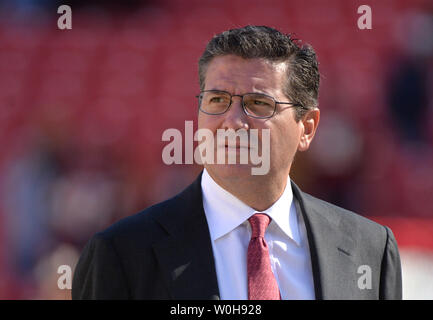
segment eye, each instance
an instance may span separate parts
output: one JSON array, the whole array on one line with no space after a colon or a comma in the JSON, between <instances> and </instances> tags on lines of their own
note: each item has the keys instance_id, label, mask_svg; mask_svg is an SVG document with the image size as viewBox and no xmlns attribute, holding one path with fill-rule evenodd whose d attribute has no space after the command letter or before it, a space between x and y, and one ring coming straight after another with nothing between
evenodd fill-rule
<instances>
[{"instance_id":1,"label":"eye","mask_svg":"<svg viewBox=\"0 0 433 320\"><path fill-rule=\"evenodd\" d=\"M224 102L224 98L223 97L215 96L217 97L213 97L209 100L211 101L209 102L218 103Z\"/></svg>"},{"instance_id":2,"label":"eye","mask_svg":"<svg viewBox=\"0 0 433 320\"><path fill-rule=\"evenodd\" d=\"M254 100L254 104L257 105L265 106L269 106L270 104L267 102L266 101Z\"/></svg>"},{"instance_id":3,"label":"eye","mask_svg":"<svg viewBox=\"0 0 433 320\"><path fill-rule=\"evenodd\" d=\"M207 97L207 99L208 103L217 104L225 104L229 102L230 101L230 97L224 94L212 94Z\"/></svg>"}]
</instances>

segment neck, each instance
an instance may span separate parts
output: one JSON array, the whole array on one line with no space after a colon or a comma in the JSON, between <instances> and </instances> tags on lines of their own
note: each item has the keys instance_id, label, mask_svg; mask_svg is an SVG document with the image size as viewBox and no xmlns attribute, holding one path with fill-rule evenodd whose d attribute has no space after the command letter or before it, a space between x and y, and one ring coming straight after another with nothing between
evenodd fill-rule
<instances>
[{"instance_id":1,"label":"neck","mask_svg":"<svg viewBox=\"0 0 433 320\"><path fill-rule=\"evenodd\" d=\"M222 179L208 170L208 173L217 184L250 207L259 212L266 210L270 207L280 198L284 191L287 183L287 174L259 176L250 176L245 178L241 177L231 177L226 179Z\"/></svg>"}]
</instances>

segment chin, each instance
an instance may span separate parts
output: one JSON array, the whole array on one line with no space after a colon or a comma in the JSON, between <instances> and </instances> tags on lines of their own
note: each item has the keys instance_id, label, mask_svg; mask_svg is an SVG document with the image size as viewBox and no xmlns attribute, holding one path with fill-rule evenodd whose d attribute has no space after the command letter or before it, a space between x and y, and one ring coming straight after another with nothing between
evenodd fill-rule
<instances>
[{"instance_id":1,"label":"chin","mask_svg":"<svg viewBox=\"0 0 433 320\"><path fill-rule=\"evenodd\" d=\"M223 180L230 181L228 180L235 181L241 179L256 179L264 176L254 175L252 173L252 168L257 166L246 164L222 164L218 165L212 164L214 165L206 165L205 167L211 176L216 180Z\"/></svg>"}]
</instances>

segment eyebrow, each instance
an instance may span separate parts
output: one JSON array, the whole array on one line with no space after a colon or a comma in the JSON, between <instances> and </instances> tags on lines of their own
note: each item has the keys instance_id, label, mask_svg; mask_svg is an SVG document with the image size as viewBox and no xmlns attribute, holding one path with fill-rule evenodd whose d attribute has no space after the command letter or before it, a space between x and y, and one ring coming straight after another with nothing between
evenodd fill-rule
<instances>
[{"instance_id":1,"label":"eyebrow","mask_svg":"<svg viewBox=\"0 0 433 320\"><path fill-rule=\"evenodd\" d=\"M251 93L262 94L269 96L273 97L271 96L273 95L262 90L258 90L260 91L250 91L242 93L243 94ZM205 89L207 90L220 91L230 93L232 95L234 94L229 90L216 88L212 88L210 89Z\"/></svg>"}]
</instances>

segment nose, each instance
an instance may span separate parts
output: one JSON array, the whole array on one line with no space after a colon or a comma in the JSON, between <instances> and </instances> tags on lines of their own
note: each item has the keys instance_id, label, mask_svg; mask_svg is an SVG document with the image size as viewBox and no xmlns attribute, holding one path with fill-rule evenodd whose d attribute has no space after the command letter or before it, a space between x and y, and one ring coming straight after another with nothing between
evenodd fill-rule
<instances>
[{"instance_id":1,"label":"nose","mask_svg":"<svg viewBox=\"0 0 433 320\"><path fill-rule=\"evenodd\" d=\"M245 113L243 109L242 102L242 97L234 96L232 98L232 103L229 109L224 114L224 119L222 123L222 129L232 129L237 130L242 128L248 130L249 128L249 117Z\"/></svg>"}]
</instances>

